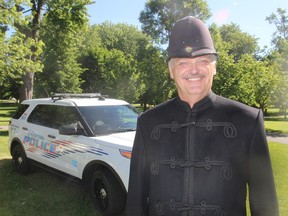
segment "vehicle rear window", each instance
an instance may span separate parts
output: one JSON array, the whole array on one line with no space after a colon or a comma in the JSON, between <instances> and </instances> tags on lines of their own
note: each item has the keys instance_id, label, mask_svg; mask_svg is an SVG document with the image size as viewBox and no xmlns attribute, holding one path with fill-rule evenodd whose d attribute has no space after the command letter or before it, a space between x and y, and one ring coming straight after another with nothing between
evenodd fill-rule
<instances>
[{"instance_id":1,"label":"vehicle rear window","mask_svg":"<svg viewBox=\"0 0 288 216\"><path fill-rule=\"evenodd\" d=\"M76 111L74 107L59 106L51 105L37 105L28 118L28 122L48 127L52 128L59 129L60 126L64 125L73 124L77 124L78 121L79 123L79 119L77 115L76 116Z\"/></svg>"},{"instance_id":2,"label":"vehicle rear window","mask_svg":"<svg viewBox=\"0 0 288 216\"><path fill-rule=\"evenodd\" d=\"M27 104L20 104L17 109L13 116L12 117L12 118L17 119L19 119L26 110L28 109L29 105Z\"/></svg>"}]
</instances>

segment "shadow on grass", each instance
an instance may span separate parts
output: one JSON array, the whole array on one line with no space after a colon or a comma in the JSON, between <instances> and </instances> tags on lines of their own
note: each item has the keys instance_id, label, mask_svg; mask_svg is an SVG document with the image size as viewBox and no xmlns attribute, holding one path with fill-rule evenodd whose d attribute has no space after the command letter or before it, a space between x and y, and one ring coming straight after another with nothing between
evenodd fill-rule
<instances>
[{"instance_id":1,"label":"shadow on grass","mask_svg":"<svg viewBox=\"0 0 288 216\"><path fill-rule=\"evenodd\" d=\"M11 165L12 164L8 164L11 163L11 159L1 159L0 162L0 167L1 171L0 172L2 171L2 168L4 169L8 169L6 168ZM5 168L3 168L4 166Z\"/></svg>"},{"instance_id":2,"label":"shadow on grass","mask_svg":"<svg viewBox=\"0 0 288 216\"><path fill-rule=\"evenodd\" d=\"M0 215L40 215L44 216L57 215L64 215L75 216L82 215L101 216L94 208L90 199L84 188L80 185L50 173L38 168L33 168L32 172L27 175L21 175L14 170L11 159L5 158L0 160L0 204Z\"/></svg>"},{"instance_id":3,"label":"shadow on grass","mask_svg":"<svg viewBox=\"0 0 288 216\"><path fill-rule=\"evenodd\" d=\"M7 111L4 115L4 113L0 114L0 118L10 118L14 115L15 111L16 110L12 110L8 112Z\"/></svg>"},{"instance_id":4,"label":"shadow on grass","mask_svg":"<svg viewBox=\"0 0 288 216\"><path fill-rule=\"evenodd\" d=\"M288 122L288 118L284 118L283 116L283 118L275 117L265 117L265 121L275 121L284 122Z\"/></svg>"},{"instance_id":5,"label":"shadow on grass","mask_svg":"<svg viewBox=\"0 0 288 216\"><path fill-rule=\"evenodd\" d=\"M5 130L1 131L0 129L0 136L7 137L9 135L8 130Z\"/></svg>"},{"instance_id":6,"label":"shadow on grass","mask_svg":"<svg viewBox=\"0 0 288 216\"><path fill-rule=\"evenodd\" d=\"M11 107L15 107L14 108L18 106L18 104L14 102L0 102L0 109L5 109L6 108L11 109Z\"/></svg>"},{"instance_id":7,"label":"shadow on grass","mask_svg":"<svg viewBox=\"0 0 288 216\"><path fill-rule=\"evenodd\" d=\"M280 130L266 129L266 134L267 136L276 137L288 137L288 134L286 133L282 133L284 132Z\"/></svg>"}]
</instances>

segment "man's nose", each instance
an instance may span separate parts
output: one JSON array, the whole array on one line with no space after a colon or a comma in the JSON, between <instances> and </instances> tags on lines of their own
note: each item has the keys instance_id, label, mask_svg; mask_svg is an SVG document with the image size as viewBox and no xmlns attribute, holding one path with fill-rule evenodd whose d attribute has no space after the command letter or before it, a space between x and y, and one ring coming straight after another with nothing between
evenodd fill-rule
<instances>
[{"instance_id":1,"label":"man's nose","mask_svg":"<svg viewBox=\"0 0 288 216\"><path fill-rule=\"evenodd\" d=\"M195 62L191 62L190 65L191 72L194 74L197 73L197 69L198 69L196 60Z\"/></svg>"}]
</instances>

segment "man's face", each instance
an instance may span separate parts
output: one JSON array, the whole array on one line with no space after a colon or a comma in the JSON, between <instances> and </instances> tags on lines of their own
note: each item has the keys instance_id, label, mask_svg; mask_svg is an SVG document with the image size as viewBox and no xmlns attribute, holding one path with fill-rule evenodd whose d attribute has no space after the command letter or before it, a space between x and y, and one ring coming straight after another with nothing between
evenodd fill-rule
<instances>
[{"instance_id":1,"label":"man's face","mask_svg":"<svg viewBox=\"0 0 288 216\"><path fill-rule=\"evenodd\" d=\"M212 87L213 77L216 73L216 57L213 55L205 55L200 57L190 58L175 58L171 59L169 63L170 77L175 80L179 96L183 100L188 102L192 100L196 101L196 102L204 98L208 94Z\"/></svg>"}]
</instances>

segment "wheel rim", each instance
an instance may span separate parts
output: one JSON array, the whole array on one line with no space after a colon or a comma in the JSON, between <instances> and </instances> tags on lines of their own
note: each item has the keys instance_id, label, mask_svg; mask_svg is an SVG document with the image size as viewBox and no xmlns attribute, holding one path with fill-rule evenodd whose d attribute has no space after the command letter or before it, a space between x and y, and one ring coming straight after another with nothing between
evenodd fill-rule
<instances>
[{"instance_id":1,"label":"wheel rim","mask_svg":"<svg viewBox=\"0 0 288 216\"><path fill-rule=\"evenodd\" d=\"M23 158L19 152L18 151L15 155L15 160L14 161L16 165L16 166L19 170L22 166L23 162Z\"/></svg>"},{"instance_id":2,"label":"wheel rim","mask_svg":"<svg viewBox=\"0 0 288 216\"><path fill-rule=\"evenodd\" d=\"M108 206L108 197L106 187L102 180L98 179L95 180L94 189L94 193L96 200L97 203L99 207L102 211L106 210Z\"/></svg>"}]
</instances>

